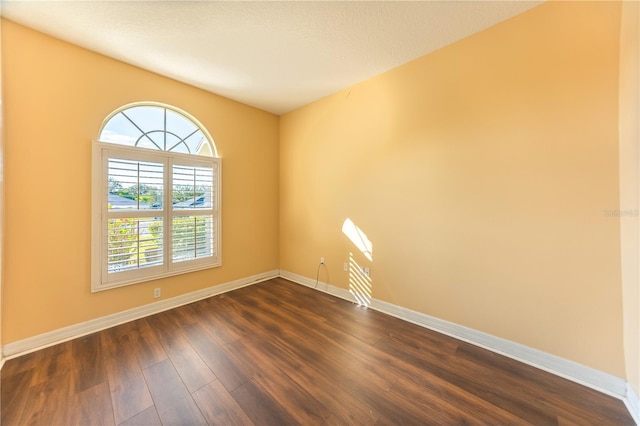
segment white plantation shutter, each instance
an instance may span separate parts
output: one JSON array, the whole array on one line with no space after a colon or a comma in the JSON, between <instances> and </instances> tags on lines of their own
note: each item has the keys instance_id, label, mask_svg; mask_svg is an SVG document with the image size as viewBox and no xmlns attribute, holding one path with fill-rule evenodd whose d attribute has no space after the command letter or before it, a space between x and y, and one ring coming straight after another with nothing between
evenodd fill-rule
<instances>
[{"instance_id":1,"label":"white plantation shutter","mask_svg":"<svg viewBox=\"0 0 640 426\"><path fill-rule=\"evenodd\" d=\"M200 215L198 216L174 216L172 226L172 241L173 245L172 256L172 262L178 262L209 257L213 256L214 236L213 216L209 215L207 216Z\"/></svg>"},{"instance_id":2,"label":"white plantation shutter","mask_svg":"<svg viewBox=\"0 0 640 426\"><path fill-rule=\"evenodd\" d=\"M103 149L103 176L106 177L107 189L102 195L104 220L103 229L104 234L101 281L104 285L139 279L150 274L160 274L165 271L165 251L166 243L163 205L164 201L165 174L167 159L157 155L141 154L135 151L119 149Z\"/></svg>"},{"instance_id":3,"label":"white plantation shutter","mask_svg":"<svg viewBox=\"0 0 640 426\"><path fill-rule=\"evenodd\" d=\"M107 272L117 272L161 265L163 261L163 249L164 245L163 228L163 221L161 217L147 218L139 218L127 217L125 218L112 218L108 219L107 258Z\"/></svg>"},{"instance_id":4,"label":"white plantation shutter","mask_svg":"<svg viewBox=\"0 0 640 426\"><path fill-rule=\"evenodd\" d=\"M122 153L123 158L117 158L113 157L108 159L107 179L110 186L109 191L110 195L118 187L132 188L128 196L116 198L112 196L109 200L109 210L126 209L132 210L139 209L144 210L160 208L163 201L164 175L165 166L162 158L160 162L155 162L126 159L126 153ZM130 204L119 198L125 198L131 200Z\"/></svg>"},{"instance_id":5,"label":"white plantation shutter","mask_svg":"<svg viewBox=\"0 0 640 426\"><path fill-rule=\"evenodd\" d=\"M99 242L93 245L92 291L96 291L220 265L219 242L220 159L211 156L216 149L209 144L206 131L186 117L164 107L137 105L112 115L103 128L100 136L105 139L94 144L94 213L94 239Z\"/></svg>"},{"instance_id":6,"label":"white plantation shutter","mask_svg":"<svg viewBox=\"0 0 640 426\"><path fill-rule=\"evenodd\" d=\"M215 211L216 189L215 180L217 165L208 165L200 163L188 164L173 164L172 169L173 203L172 236L172 261L176 262L215 257L216 235ZM182 195L188 194L189 198L177 199L177 194Z\"/></svg>"}]
</instances>

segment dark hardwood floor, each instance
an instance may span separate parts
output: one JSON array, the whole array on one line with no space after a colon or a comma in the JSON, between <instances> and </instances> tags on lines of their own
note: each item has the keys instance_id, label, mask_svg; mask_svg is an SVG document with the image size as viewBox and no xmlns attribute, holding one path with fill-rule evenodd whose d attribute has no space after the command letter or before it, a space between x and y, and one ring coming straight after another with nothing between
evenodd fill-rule
<instances>
[{"instance_id":1,"label":"dark hardwood floor","mask_svg":"<svg viewBox=\"0 0 640 426\"><path fill-rule=\"evenodd\" d=\"M622 402L582 386L474 346L282 279L274 279L73 340L7 361L1 373L1 425L197 425L201 424L244 425L326 424L331 425L389 424L600 425L630 425L634 424Z\"/></svg>"}]
</instances>

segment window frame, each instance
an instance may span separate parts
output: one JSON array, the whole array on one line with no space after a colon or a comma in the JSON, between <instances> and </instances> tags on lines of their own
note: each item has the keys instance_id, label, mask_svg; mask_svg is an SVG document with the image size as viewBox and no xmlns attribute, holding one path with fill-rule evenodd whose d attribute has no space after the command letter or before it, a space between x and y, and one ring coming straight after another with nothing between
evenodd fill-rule
<instances>
[{"instance_id":1,"label":"window frame","mask_svg":"<svg viewBox=\"0 0 640 426\"><path fill-rule=\"evenodd\" d=\"M135 106L149 106L170 109L190 120L202 131L209 145L212 156L149 149L96 140L92 143L92 187L91 282L91 293L221 266L221 159L216 156L217 151L205 128L195 119L182 111L168 105L153 103L136 103L123 106L109 115L104 121L99 136L110 119L120 112ZM163 225L163 261L161 265L133 269L111 275L107 271L108 241L108 219L118 217L136 218L149 217L162 217ZM109 210L109 196L108 168L109 158L117 158L135 161L163 163L163 198L162 209L151 209ZM213 256L186 260L173 261L172 232L173 218L183 216L212 216L213 236ZM204 167L213 169L213 190L211 208L173 208L173 166Z\"/></svg>"}]
</instances>

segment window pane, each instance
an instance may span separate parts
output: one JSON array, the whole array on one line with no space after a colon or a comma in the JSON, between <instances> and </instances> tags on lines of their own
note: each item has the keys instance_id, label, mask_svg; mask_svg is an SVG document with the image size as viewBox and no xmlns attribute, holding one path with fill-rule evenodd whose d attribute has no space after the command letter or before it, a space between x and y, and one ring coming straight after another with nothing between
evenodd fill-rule
<instances>
[{"instance_id":1,"label":"window pane","mask_svg":"<svg viewBox=\"0 0 640 426\"><path fill-rule=\"evenodd\" d=\"M161 163L113 158L108 159L108 207L110 211L117 210L147 210L162 209L164 181L164 165Z\"/></svg>"},{"instance_id":2,"label":"window pane","mask_svg":"<svg viewBox=\"0 0 640 426\"><path fill-rule=\"evenodd\" d=\"M165 140L165 132L161 131L153 131L146 133L146 136L139 141L138 147L146 147L152 149L160 150L164 150Z\"/></svg>"},{"instance_id":3,"label":"window pane","mask_svg":"<svg viewBox=\"0 0 640 426\"><path fill-rule=\"evenodd\" d=\"M173 252L172 255L173 262L179 262L213 256L213 244L215 232L214 225L213 216L209 215L203 215L199 216L184 216L174 217L172 223L173 228L172 233Z\"/></svg>"},{"instance_id":4,"label":"window pane","mask_svg":"<svg viewBox=\"0 0 640 426\"><path fill-rule=\"evenodd\" d=\"M185 141L190 150L194 154L211 156L211 151L205 138L202 132L200 130L188 137Z\"/></svg>"},{"instance_id":5,"label":"window pane","mask_svg":"<svg viewBox=\"0 0 640 426\"><path fill-rule=\"evenodd\" d=\"M186 145L182 141L182 140L175 135L167 132L167 151L178 152L187 154L191 153Z\"/></svg>"},{"instance_id":6,"label":"window pane","mask_svg":"<svg viewBox=\"0 0 640 426\"><path fill-rule=\"evenodd\" d=\"M191 154L188 147L184 142L182 142L175 144L169 148L169 151L174 152L176 152L186 154Z\"/></svg>"},{"instance_id":7,"label":"window pane","mask_svg":"<svg viewBox=\"0 0 640 426\"><path fill-rule=\"evenodd\" d=\"M133 146L142 133L139 129L134 126L122 113L119 113L110 119L103 129L99 139L104 142L108 142L131 146Z\"/></svg>"},{"instance_id":8,"label":"window pane","mask_svg":"<svg viewBox=\"0 0 640 426\"><path fill-rule=\"evenodd\" d=\"M165 131L164 120L164 113L165 109L161 107L149 106L138 106L129 108L122 112L124 114L136 124L144 133L156 130Z\"/></svg>"},{"instance_id":9,"label":"window pane","mask_svg":"<svg viewBox=\"0 0 640 426\"><path fill-rule=\"evenodd\" d=\"M180 139L184 139L199 128L192 122L192 121L172 110L167 110L166 117L167 123L166 127L166 131L171 132L179 136Z\"/></svg>"},{"instance_id":10,"label":"window pane","mask_svg":"<svg viewBox=\"0 0 640 426\"><path fill-rule=\"evenodd\" d=\"M133 270L163 264L163 232L162 217L154 218L117 218L108 220L107 269L109 273Z\"/></svg>"},{"instance_id":11,"label":"window pane","mask_svg":"<svg viewBox=\"0 0 640 426\"><path fill-rule=\"evenodd\" d=\"M174 210L184 209L203 208L209 209L213 208L213 169L210 167L201 167L177 165L173 167L173 199L172 201Z\"/></svg>"}]
</instances>

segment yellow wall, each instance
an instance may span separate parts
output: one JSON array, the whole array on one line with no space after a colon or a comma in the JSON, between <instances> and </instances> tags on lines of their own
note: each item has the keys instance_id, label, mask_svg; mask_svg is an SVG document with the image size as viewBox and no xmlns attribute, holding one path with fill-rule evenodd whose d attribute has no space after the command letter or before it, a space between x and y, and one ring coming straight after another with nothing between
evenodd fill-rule
<instances>
[{"instance_id":1,"label":"yellow wall","mask_svg":"<svg viewBox=\"0 0 640 426\"><path fill-rule=\"evenodd\" d=\"M640 203L640 159L639 152L640 128L639 123L640 109L640 2L624 2L622 8L622 22L620 48L620 147L619 151L620 165L620 185L621 241L624 326L624 342L627 380L634 389L636 395L640 395L640 243L640 219L639 215Z\"/></svg>"},{"instance_id":2,"label":"yellow wall","mask_svg":"<svg viewBox=\"0 0 640 426\"><path fill-rule=\"evenodd\" d=\"M278 117L102 56L33 31L9 21L2 21L2 39L5 116L5 265L3 286L2 337L4 344L156 301L152 297L153 287L161 287L163 299L278 268ZM91 146L105 117L121 105L144 100L164 102L185 110L202 122L214 138L223 164L222 213L222 267L148 283L90 294L90 270Z\"/></svg>"},{"instance_id":3,"label":"yellow wall","mask_svg":"<svg viewBox=\"0 0 640 426\"><path fill-rule=\"evenodd\" d=\"M280 269L314 278L320 256L327 258L320 279L343 288L349 288L349 274L342 269L352 253L356 263L371 267L373 297L554 354L624 378L619 220L608 212L619 209L618 174L618 55L621 7L619 3L553 1L426 56L281 117L280 132ZM349 217L372 241L372 261L368 261L340 230Z\"/></svg>"}]
</instances>

